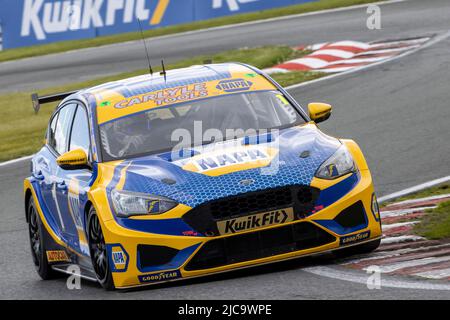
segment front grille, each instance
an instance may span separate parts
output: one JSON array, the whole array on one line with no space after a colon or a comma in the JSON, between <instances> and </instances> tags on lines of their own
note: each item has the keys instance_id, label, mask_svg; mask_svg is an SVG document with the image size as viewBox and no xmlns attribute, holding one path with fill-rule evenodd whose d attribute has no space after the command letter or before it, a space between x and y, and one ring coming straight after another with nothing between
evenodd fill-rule
<instances>
[{"instance_id":1,"label":"front grille","mask_svg":"<svg viewBox=\"0 0 450 320\"><path fill-rule=\"evenodd\" d=\"M258 213L290 207L293 207L296 215L296 219L303 218L313 210L315 202L318 197L320 190L312 187L298 185L294 185L251 192L223 198L205 203L191 210L183 216L183 220L195 230L205 235L210 236L219 235L216 222Z\"/></svg>"},{"instance_id":2,"label":"front grille","mask_svg":"<svg viewBox=\"0 0 450 320\"><path fill-rule=\"evenodd\" d=\"M143 270L150 267L153 267L167 264L174 258L179 251L173 248L165 246L147 245L140 244L137 246L138 262L138 266L140 270Z\"/></svg>"},{"instance_id":3,"label":"front grille","mask_svg":"<svg viewBox=\"0 0 450 320\"><path fill-rule=\"evenodd\" d=\"M203 245L197 253L185 267L188 271L212 268L277 255L321 246L336 241L335 237L311 223L305 222L298 223L276 228L238 235L212 240Z\"/></svg>"}]
</instances>

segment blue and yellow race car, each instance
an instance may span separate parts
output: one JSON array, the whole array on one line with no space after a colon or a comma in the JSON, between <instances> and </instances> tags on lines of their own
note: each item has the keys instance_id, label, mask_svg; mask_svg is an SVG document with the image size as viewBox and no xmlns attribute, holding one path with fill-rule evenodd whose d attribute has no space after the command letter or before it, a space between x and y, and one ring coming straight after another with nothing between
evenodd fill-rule
<instances>
[{"instance_id":1,"label":"blue and yellow race car","mask_svg":"<svg viewBox=\"0 0 450 320\"><path fill-rule=\"evenodd\" d=\"M44 97L32 96L35 111L44 103L61 101L49 120L44 146L32 159L30 176L24 180L24 199L33 261L40 276L49 279L75 265L80 269L82 277L98 281L105 289L126 288L207 275L320 253L333 252L343 255L372 251L379 246L381 235L380 215L369 169L360 148L354 141L330 137L319 130L316 124L329 118L332 106L322 103L310 103L307 112L274 80L256 68L237 63L196 66L117 81L87 89Z\"/></svg>"}]
</instances>

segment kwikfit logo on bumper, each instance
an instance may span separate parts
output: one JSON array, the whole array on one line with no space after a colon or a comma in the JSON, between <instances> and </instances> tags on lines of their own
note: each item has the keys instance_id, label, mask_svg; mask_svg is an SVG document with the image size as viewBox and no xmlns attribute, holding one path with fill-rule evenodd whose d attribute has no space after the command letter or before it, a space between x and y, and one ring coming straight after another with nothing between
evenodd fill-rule
<instances>
[{"instance_id":1,"label":"kwikfit logo on bumper","mask_svg":"<svg viewBox=\"0 0 450 320\"><path fill-rule=\"evenodd\" d=\"M22 24L21 29L21 36L26 37L34 33L38 40L45 40L48 34L59 33L70 31L83 30L115 25L119 23L127 24L136 22L135 18L144 21L148 21L152 25L158 25L164 16L166 10L170 0L159 0L153 13L148 6L149 1L145 0L68 0L47 2L43 0L24 0Z\"/></svg>"},{"instance_id":2,"label":"kwikfit logo on bumper","mask_svg":"<svg viewBox=\"0 0 450 320\"><path fill-rule=\"evenodd\" d=\"M292 208L284 208L286 209L281 209L238 218L221 221L220 220L217 224L220 234L228 234L263 227L273 225L282 224L286 222L294 221L294 214Z\"/></svg>"}]
</instances>

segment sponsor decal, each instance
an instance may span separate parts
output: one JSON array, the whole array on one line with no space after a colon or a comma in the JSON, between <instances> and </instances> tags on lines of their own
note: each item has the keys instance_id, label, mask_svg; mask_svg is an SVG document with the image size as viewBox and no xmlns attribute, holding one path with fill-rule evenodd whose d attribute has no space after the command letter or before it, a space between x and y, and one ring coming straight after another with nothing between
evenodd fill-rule
<instances>
[{"instance_id":1,"label":"sponsor decal","mask_svg":"<svg viewBox=\"0 0 450 320\"><path fill-rule=\"evenodd\" d=\"M294 213L293 208L285 208L256 214L222 221L217 222L217 226L219 231L221 235L234 233L253 229L263 227L280 224L294 220Z\"/></svg>"},{"instance_id":2,"label":"sponsor decal","mask_svg":"<svg viewBox=\"0 0 450 320\"><path fill-rule=\"evenodd\" d=\"M88 0L64 1L24 0L23 12L21 30L21 36L26 37L34 34L37 40L45 40L51 34L64 33L70 31L84 30L122 25L133 24L136 18L143 21L148 20L150 25L156 25L160 24L165 15L169 0L158 0L155 10L151 11L147 0L124 1L110 0Z\"/></svg>"},{"instance_id":3,"label":"sponsor decal","mask_svg":"<svg viewBox=\"0 0 450 320\"><path fill-rule=\"evenodd\" d=\"M246 91L250 89L253 84L252 82L242 79L233 79L229 80L224 80L219 82L216 87L219 90L230 93L235 92Z\"/></svg>"},{"instance_id":4,"label":"sponsor decal","mask_svg":"<svg viewBox=\"0 0 450 320\"><path fill-rule=\"evenodd\" d=\"M377 222L381 221L380 220L380 212L376 196L374 195L376 194L372 194L371 206L371 210L374 217Z\"/></svg>"},{"instance_id":5,"label":"sponsor decal","mask_svg":"<svg viewBox=\"0 0 450 320\"><path fill-rule=\"evenodd\" d=\"M123 247L119 244L110 244L112 245L107 245L109 254L109 258L111 270L113 272L125 272L127 269L129 260L129 256Z\"/></svg>"},{"instance_id":6,"label":"sponsor decal","mask_svg":"<svg viewBox=\"0 0 450 320\"><path fill-rule=\"evenodd\" d=\"M370 236L370 231L365 231L367 232L364 232L352 235L346 236L340 238L340 245L344 245L348 244L365 240L369 238Z\"/></svg>"},{"instance_id":7,"label":"sponsor decal","mask_svg":"<svg viewBox=\"0 0 450 320\"><path fill-rule=\"evenodd\" d=\"M71 261L68 256L66 252L63 250L53 250L49 251L46 251L47 259L49 263L56 262L69 262Z\"/></svg>"},{"instance_id":8,"label":"sponsor decal","mask_svg":"<svg viewBox=\"0 0 450 320\"><path fill-rule=\"evenodd\" d=\"M157 213L159 213L160 209L159 206L160 204L159 200L149 200L147 203L147 212L152 214Z\"/></svg>"},{"instance_id":9,"label":"sponsor decal","mask_svg":"<svg viewBox=\"0 0 450 320\"><path fill-rule=\"evenodd\" d=\"M142 283L149 283L165 281L176 279L182 277L181 272L178 270L174 270L176 271L162 272L154 274L150 274L138 276L139 281Z\"/></svg>"},{"instance_id":10,"label":"sponsor decal","mask_svg":"<svg viewBox=\"0 0 450 320\"><path fill-rule=\"evenodd\" d=\"M261 0L213 0L213 8L216 9L220 9L225 6L227 5L229 10L232 11L239 11L240 9L240 5L243 4L260 1Z\"/></svg>"},{"instance_id":11,"label":"sponsor decal","mask_svg":"<svg viewBox=\"0 0 450 320\"><path fill-rule=\"evenodd\" d=\"M212 155L207 157L194 160L193 164L194 163L198 170L198 172L203 172L208 170L217 168L222 167L254 161L263 160L269 159L269 155L261 149L250 149L248 150L244 150L223 154Z\"/></svg>"},{"instance_id":12,"label":"sponsor decal","mask_svg":"<svg viewBox=\"0 0 450 320\"><path fill-rule=\"evenodd\" d=\"M183 230L182 235L187 236L199 236L199 233L195 231L191 230L187 230L189 231L184 231Z\"/></svg>"},{"instance_id":13,"label":"sponsor decal","mask_svg":"<svg viewBox=\"0 0 450 320\"><path fill-rule=\"evenodd\" d=\"M339 173L336 166L337 165L331 164L327 166L328 174L330 177L334 177L339 175Z\"/></svg>"},{"instance_id":14,"label":"sponsor decal","mask_svg":"<svg viewBox=\"0 0 450 320\"><path fill-rule=\"evenodd\" d=\"M314 206L313 211L312 209L311 214L313 214L323 209L325 207L322 205L316 205L318 206Z\"/></svg>"},{"instance_id":15,"label":"sponsor decal","mask_svg":"<svg viewBox=\"0 0 450 320\"><path fill-rule=\"evenodd\" d=\"M178 87L165 89L151 93L133 97L116 103L114 107L118 109L122 109L149 102L153 102L157 106L169 105L171 104L188 101L208 96L208 91L205 83L199 83L197 84L189 85Z\"/></svg>"}]
</instances>

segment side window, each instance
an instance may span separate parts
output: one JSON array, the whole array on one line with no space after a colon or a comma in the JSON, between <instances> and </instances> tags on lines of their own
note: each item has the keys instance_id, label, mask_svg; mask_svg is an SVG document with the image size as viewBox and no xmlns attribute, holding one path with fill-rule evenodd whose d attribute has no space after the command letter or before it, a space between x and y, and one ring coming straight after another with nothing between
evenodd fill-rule
<instances>
[{"instance_id":1,"label":"side window","mask_svg":"<svg viewBox=\"0 0 450 320\"><path fill-rule=\"evenodd\" d=\"M63 154L68 150L69 134L71 127L74 113L76 108L76 104L70 104L65 106L60 110L56 126L55 135L55 142L54 147L55 151L59 154Z\"/></svg>"},{"instance_id":2,"label":"side window","mask_svg":"<svg viewBox=\"0 0 450 320\"><path fill-rule=\"evenodd\" d=\"M69 151L76 149L83 149L88 156L89 152L90 144L88 118L86 112L84 108L78 105L72 128Z\"/></svg>"},{"instance_id":3,"label":"side window","mask_svg":"<svg viewBox=\"0 0 450 320\"><path fill-rule=\"evenodd\" d=\"M55 139L57 120L58 120L59 112L55 114L49 126L47 137L47 141L48 145L55 149L56 143Z\"/></svg>"}]
</instances>

